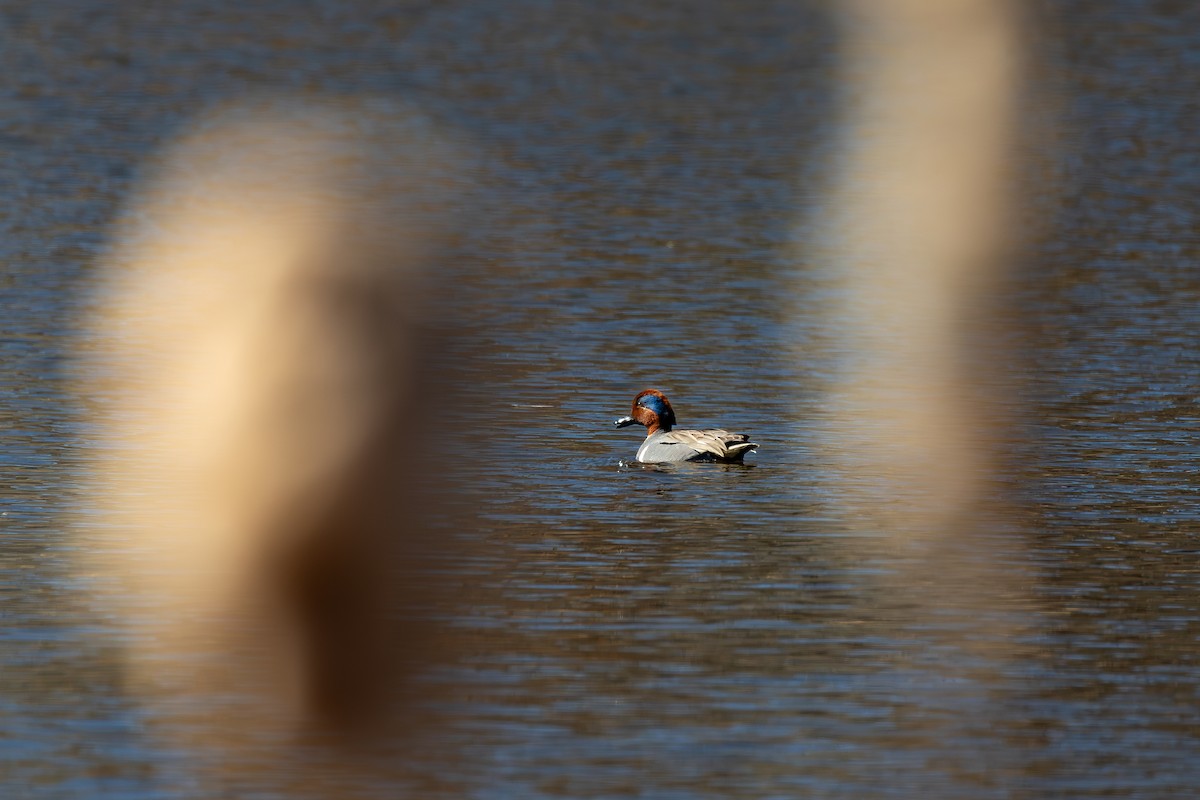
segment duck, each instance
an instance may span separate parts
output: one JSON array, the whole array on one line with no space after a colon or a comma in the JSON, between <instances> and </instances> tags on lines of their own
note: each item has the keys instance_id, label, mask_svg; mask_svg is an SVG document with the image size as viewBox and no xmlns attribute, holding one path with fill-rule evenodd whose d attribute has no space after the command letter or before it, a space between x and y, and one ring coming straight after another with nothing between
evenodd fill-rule
<instances>
[{"instance_id":1,"label":"duck","mask_svg":"<svg viewBox=\"0 0 1200 800\"><path fill-rule=\"evenodd\" d=\"M635 396L630 415L613 421L616 428L621 428L636 424L645 425L648 435L637 452L636 460L645 463L700 461L711 461L729 463L741 463L748 452L755 451L758 447L746 434L732 433L722 429L698 430L673 430L677 420L667 396L657 389L646 389Z\"/></svg>"}]
</instances>

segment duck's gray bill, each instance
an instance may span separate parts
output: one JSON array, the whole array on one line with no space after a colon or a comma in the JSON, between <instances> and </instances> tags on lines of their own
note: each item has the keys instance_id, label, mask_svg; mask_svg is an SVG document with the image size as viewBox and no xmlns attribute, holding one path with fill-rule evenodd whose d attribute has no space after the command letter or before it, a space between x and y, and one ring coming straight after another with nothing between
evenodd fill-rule
<instances>
[{"instance_id":1,"label":"duck's gray bill","mask_svg":"<svg viewBox=\"0 0 1200 800\"><path fill-rule=\"evenodd\" d=\"M636 420L629 416L628 416L617 419L614 422L615 427L620 428L628 426L634 424L636 424Z\"/></svg>"}]
</instances>

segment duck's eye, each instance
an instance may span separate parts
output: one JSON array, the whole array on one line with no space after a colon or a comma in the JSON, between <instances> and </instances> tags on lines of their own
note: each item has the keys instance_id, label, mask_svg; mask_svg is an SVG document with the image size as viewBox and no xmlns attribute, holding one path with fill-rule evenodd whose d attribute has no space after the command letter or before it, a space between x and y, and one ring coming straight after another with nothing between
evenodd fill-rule
<instances>
[{"instance_id":1,"label":"duck's eye","mask_svg":"<svg viewBox=\"0 0 1200 800\"><path fill-rule=\"evenodd\" d=\"M665 411L665 407L661 399L655 396L647 396L642 398L638 402L638 406L646 408L661 416Z\"/></svg>"}]
</instances>

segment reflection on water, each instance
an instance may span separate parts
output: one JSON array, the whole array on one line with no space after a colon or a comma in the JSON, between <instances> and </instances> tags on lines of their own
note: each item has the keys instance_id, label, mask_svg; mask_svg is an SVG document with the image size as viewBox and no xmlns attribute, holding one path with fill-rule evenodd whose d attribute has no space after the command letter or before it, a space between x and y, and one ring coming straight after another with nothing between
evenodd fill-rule
<instances>
[{"instance_id":1,"label":"reflection on water","mask_svg":"<svg viewBox=\"0 0 1200 800\"><path fill-rule=\"evenodd\" d=\"M820 209L832 142L833 26L816 5L763 2L678 8L410 3L393 13L318 2L307 15L285 8L179 3L148 15L82 2L1 11L4 125L0 128L5 324L0 341L0 417L6 424L1 511L0 776L12 797L158 797L180 772L118 687L110 622L78 607L61 520L78 486L77 427L58 374L94 257L142 159L205 101L252 89L396 92L482 142L487 156L476 177L494 203L460 243L468 254L455 294L466 322L457 358L469 420L445 433L479 445L465 458L481 485L479 548L448 568L467 610L444 616L462 645L454 662L428 675L430 732L395 762L413 797L1013 796L1182 797L1199 781L1196 716L1198 600L1191 452L1196 430L1195 203L1200 177L1189 136L1197 127L1194 12L1185 4L1124 1L1102 7L1071 1L1043 25L1062 78L1034 108L1064 115L1057 192L1029 200L1045 224L1017 290L1031 326L1019 339L1034 416L1013 477L1027 501L1026 517L995 526L1004 568L1027 580L1031 598L1001 597L988 612L1032 620L999 671L985 659L946 681L927 667L946 656L910 627L912 608L880 588L911 565L839 516L845 495L818 467L818 393L837 374L839 333L813 321L838 292L788 247L792 221ZM762 446L752 468L660 471L621 468L635 447L609 425L643 385L661 387L690 422L753 431ZM986 637L987 626L953 613L924 623L962 637ZM945 719L962 721L952 742L941 737Z\"/></svg>"}]
</instances>

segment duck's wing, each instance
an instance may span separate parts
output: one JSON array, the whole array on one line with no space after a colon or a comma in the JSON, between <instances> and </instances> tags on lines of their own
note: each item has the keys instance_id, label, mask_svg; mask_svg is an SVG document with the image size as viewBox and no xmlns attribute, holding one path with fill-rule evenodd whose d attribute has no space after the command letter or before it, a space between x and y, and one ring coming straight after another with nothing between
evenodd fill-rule
<instances>
[{"instance_id":1,"label":"duck's wing","mask_svg":"<svg viewBox=\"0 0 1200 800\"><path fill-rule=\"evenodd\" d=\"M749 441L749 437L744 434L736 434L720 429L698 431L694 430L674 430L667 433L659 440L663 443L674 443L686 445L699 453L710 454L719 459L735 459L756 448L756 444Z\"/></svg>"}]
</instances>

